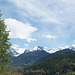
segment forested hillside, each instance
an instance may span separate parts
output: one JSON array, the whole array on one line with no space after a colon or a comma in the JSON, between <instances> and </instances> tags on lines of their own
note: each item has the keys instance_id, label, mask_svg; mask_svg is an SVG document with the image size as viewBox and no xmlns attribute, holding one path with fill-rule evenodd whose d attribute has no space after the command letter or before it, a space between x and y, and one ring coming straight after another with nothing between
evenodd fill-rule
<instances>
[{"instance_id":1,"label":"forested hillside","mask_svg":"<svg viewBox=\"0 0 75 75\"><path fill-rule=\"evenodd\" d=\"M42 58L36 62L34 63L36 64L44 61L55 57L57 56L64 55L68 55L74 53L75 53L75 51L71 49L67 48L66 49L60 50L52 54L46 56Z\"/></svg>"},{"instance_id":2,"label":"forested hillside","mask_svg":"<svg viewBox=\"0 0 75 75\"><path fill-rule=\"evenodd\" d=\"M50 55L50 53L45 52L47 51L41 50L42 51L38 50L36 51L24 53L20 55L19 56L14 58L13 61L12 65L14 65L12 66L16 68L21 67L30 66L34 64L36 62L43 57L48 56L46 55Z\"/></svg>"},{"instance_id":3,"label":"forested hillside","mask_svg":"<svg viewBox=\"0 0 75 75\"><path fill-rule=\"evenodd\" d=\"M52 59L50 59L48 60L33 66L21 69L18 70L19 73L22 73L22 75L40 75L38 74L43 75L67 75L72 74L70 75L75 75L75 54L71 54L73 55L66 55L58 56Z\"/></svg>"}]
</instances>

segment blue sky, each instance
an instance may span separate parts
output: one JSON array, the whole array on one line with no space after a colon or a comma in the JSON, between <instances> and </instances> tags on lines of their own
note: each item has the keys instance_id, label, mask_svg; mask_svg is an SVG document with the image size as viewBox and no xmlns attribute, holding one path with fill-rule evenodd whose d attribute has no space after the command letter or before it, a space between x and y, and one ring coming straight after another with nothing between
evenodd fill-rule
<instances>
[{"instance_id":1,"label":"blue sky","mask_svg":"<svg viewBox=\"0 0 75 75\"><path fill-rule=\"evenodd\" d=\"M0 9L3 14L2 19L6 19L4 20L8 30L11 30L10 35L9 37L12 39L9 41L17 47L21 48L25 48L30 49L35 46L42 46L50 48L56 48L67 45L75 44L75 0L0 0Z\"/></svg>"}]
</instances>

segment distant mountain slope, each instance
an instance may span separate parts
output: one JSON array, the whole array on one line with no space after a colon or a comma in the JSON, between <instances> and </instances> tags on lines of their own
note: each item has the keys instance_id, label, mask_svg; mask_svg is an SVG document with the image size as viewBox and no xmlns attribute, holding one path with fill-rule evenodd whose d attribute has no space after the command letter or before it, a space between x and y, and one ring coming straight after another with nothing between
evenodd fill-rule
<instances>
[{"instance_id":1,"label":"distant mountain slope","mask_svg":"<svg viewBox=\"0 0 75 75\"><path fill-rule=\"evenodd\" d=\"M29 66L36 62L37 61L41 58L50 54L51 53L47 53L45 50L44 51L42 47L38 46L36 49L28 52L29 51L24 51L26 52L14 58L14 63L13 64L17 66L15 67L20 67Z\"/></svg>"},{"instance_id":2,"label":"distant mountain slope","mask_svg":"<svg viewBox=\"0 0 75 75\"><path fill-rule=\"evenodd\" d=\"M38 63L46 60L49 59L53 58L57 56L64 55L68 55L74 53L75 53L75 51L71 49L67 48L67 49L60 50L54 53L49 55L42 58L38 61L35 63Z\"/></svg>"},{"instance_id":3,"label":"distant mountain slope","mask_svg":"<svg viewBox=\"0 0 75 75\"><path fill-rule=\"evenodd\" d=\"M52 53L49 53L49 51L45 49L44 47L41 47L41 46L35 46L33 49L30 50L24 49L25 50L24 53L20 54L17 53L18 51L17 50L11 49L12 52L14 55L10 57L13 60L13 66L16 66L18 68L18 67L30 66L30 65L36 64L46 60L48 59L50 59L60 55L68 55L69 54L75 53L75 47L74 46L68 47L68 48L64 49L63 48L61 49L60 50L58 49L58 52L56 48L55 50L53 49L52 50L54 50L54 51L52 52L51 50ZM15 54L17 57L15 57ZM18 54L19 56L17 56ZM72 50L72 49L74 49ZM56 52L55 51L56 51ZM54 53L53 52L54 52Z\"/></svg>"},{"instance_id":4,"label":"distant mountain slope","mask_svg":"<svg viewBox=\"0 0 75 75\"><path fill-rule=\"evenodd\" d=\"M75 74L74 72L75 72L75 54L70 54L72 55L64 55L58 56L56 57L43 62L36 65L34 65L30 67L25 68L21 70L21 73L25 74L24 75L75 75ZM74 74L71 74L73 73L74 73Z\"/></svg>"}]
</instances>

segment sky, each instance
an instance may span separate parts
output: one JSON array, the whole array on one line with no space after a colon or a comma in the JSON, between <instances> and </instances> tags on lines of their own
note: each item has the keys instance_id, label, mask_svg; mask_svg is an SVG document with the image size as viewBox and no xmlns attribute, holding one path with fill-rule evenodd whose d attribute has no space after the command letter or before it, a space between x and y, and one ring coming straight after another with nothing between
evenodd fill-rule
<instances>
[{"instance_id":1,"label":"sky","mask_svg":"<svg viewBox=\"0 0 75 75\"><path fill-rule=\"evenodd\" d=\"M0 8L1 12L3 15L2 14L2 19L4 19L4 21L7 26L7 30L10 30L10 33L9 38L11 38L10 42L17 48L21 48L25 49L23 48L29 49L33 48L35 46L41 46L49 48L58 48L62 46L68 45L75 44L75 0L0 0Z\"/></svg>"}]
</instances>

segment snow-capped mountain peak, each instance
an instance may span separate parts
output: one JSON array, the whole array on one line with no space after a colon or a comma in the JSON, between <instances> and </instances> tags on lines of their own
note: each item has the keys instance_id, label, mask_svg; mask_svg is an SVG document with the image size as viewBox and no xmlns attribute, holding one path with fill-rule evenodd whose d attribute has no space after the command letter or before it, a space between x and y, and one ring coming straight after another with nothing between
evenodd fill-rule
<instances>
[{"instance_id":1,"label":"snow-capped mountain peak","mask_svg":"<svg viewBox=\"0 0 75 75\"><path fill-rule=\"evenodd\" d=\"M75 45L72 44L70 47L70 49L74 50L75 52Z\"/></svg>"},{"instance_id":2,"label":"snow-capped mountain peak","mask_svg":"<svg viewBox=\"0 0 75 75\"><path fill-rule=\"evenodd\" d=\"M61 50L68 48L70 47L66 45L63 47L58 48Z\"/></svg>"},{"instance_id":3,"label":"snow-capped mountain peak","mask_svg":"<svg viewBox=\"0 0 75 75\"><path fill-rule=\"evenodd\" d=\"M13 55L14 56L16 57L25 52L26 49L24 48L12 48L8 49L8 52L11 52Z\"/></svg>"},{"instance_id":4,"label":"snow-capped mountain peak","mask_svg":"<svg viewBox=\"0 0 75 75\"><path fill-rule=\"evenodd\" d=\"M67 49L71 49L75 51L75 45L71 44L73 45L69 46L65 45L64 47L55 48L49 49L48 53L49 52L50 53L54 53L61 50Z\"/></svg>"},{"instance_id":5,"label":"snow-capped mountain peak","mask_svg":"<svg viewBox=\"0 0 75 75\"><path fill-rule=\"evenodd\" d=\"M34 51L41 50L39 51L44 50L45 50L45 48L40 46L34 46L36 47L32 47L34 48L29 51Z\"/></svg>"},{"instance_id":6,"label":"snow-capped mountain peak","mask_svg":"<svg viewBox=\"0 0 75 75\"><path fill-rule=\"evenodd\" d=\"M50 53L56 53L54 52L61 50L57 48L53 48L48 51Z\"/></svg>"},{"instance_id":7,"label":"snow-capped mountain peak","mask_svg":"<svg viewBox=\"0 0 75 75\"><path fill-rule=\"evenodd\" d=\"M10 52L14 55L12 56L18 56L19 54L14 48L10 48L9 50L8 48L8 52Z\"/></svg>"},{"instance_id":8,"label":"snow-capped mountain peak","mask_svg":"<svg viewBox=\"0 0 75 75\"><path fill-rule=\"evenodd\" d=\"M29 52L31 51L26 49L24 52L25 53Z\"/></svg>"},{"instance_id":9,"label":"snow-capped mountain peak","mask_svg":"<svg viewBox=\"0 0 75 75\"><path fill-rule=\"evenodd\" d=\"M67 46L56 48L46 49L45 47L37 46L33 47L32 49L28 50L25 48L11 48L7 51L11 51L14 57L15 56L16 57L20 55L21 54L31 52L38 51L42 51L43 50L47 52L47 53L51 53L51 54L61 50L67 49L67 48L75 51L75 45L68 46L66 45Z\"/></svg>"}]
</instances>

